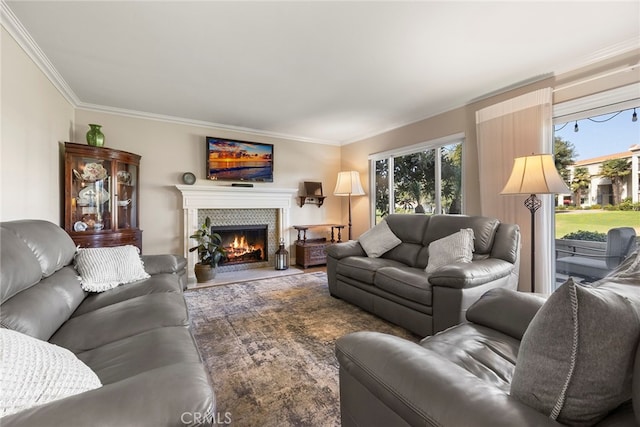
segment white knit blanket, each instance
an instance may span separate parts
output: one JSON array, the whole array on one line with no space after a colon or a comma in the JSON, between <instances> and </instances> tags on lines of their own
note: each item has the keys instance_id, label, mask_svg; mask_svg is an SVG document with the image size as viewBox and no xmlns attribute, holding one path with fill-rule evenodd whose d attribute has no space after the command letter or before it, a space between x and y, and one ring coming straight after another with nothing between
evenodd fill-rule
<instances>
[{"instance_id":1,"label":"white knit blanket","mask_svg":"<svg viewBox=\"0 0 640 427\"><path fill-rule=\"evenodd\" d=\"M9 329L1 328L0 333L0 349L1 353L0 376L0 416L7 415L49 402L97 388L102 386L96 374L73 354L69 350Z\"/></svg>"}]
</instances>

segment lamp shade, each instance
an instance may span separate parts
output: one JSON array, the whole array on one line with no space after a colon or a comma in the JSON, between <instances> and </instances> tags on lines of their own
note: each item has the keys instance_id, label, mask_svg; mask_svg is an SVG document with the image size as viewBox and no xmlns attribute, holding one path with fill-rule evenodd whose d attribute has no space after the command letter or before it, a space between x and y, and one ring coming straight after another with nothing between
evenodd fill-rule
<instances>
[{"instance_id":1,"label":"lamp shade","mask_svg":"<svg viewBox=\"0 0 640 427\"><path fill-rule=\"evenodd\" d=\"M500 194L506 195L511 194L566 194L571 192L557 170L552 155L548 154L541 154L515 158L514 165L509 179Z\"/></svg>"},{"instance_id":2,"label":"lamp shade","mask_svg":"<svg viewBox=\"0 0 640 427\"><path fill-rule=\"evenodd\" d=\"M339 172L336 186L334 191L334 195L340 196L357 195L364 195L365 193L362 187L360 180L360 174L356 171L342 171L344 172Z\"/></svg>"}]
</instances>

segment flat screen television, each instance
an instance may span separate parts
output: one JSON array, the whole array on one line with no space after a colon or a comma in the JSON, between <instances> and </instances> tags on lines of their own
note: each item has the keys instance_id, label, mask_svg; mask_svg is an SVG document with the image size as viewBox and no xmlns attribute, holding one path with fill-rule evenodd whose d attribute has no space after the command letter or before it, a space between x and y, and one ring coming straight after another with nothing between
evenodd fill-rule
<instances>
[{"instance_id":1,"label":"flat screen television","mask_svg":"<svg viewBox=\"0 0 640 427\"><path fill-rule=\"evenodd\" d=\"M211 180L245 181L252 182L273 182L273 162L274 146L270 144L236 140L206 136L207 154L207 178Z\"/></svg>"}]
</instances>

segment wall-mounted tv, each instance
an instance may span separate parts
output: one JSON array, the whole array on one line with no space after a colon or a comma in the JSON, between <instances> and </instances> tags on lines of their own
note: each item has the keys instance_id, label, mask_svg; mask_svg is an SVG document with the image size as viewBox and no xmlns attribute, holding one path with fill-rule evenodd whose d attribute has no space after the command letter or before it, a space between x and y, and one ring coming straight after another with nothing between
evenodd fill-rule
<instances>
[{"instance_id":1,"label":"wall-mounted tv","mask_svg":"<svg viewBox=\"0 0 640 427\"><path fill-rule=\"evenodd\" d=\"M207 179L214 180L244 181L255 182L273 182L273 162L274 146L270 144L236 140L206 136L207 154Z\"/></svg>"}]
</instances>

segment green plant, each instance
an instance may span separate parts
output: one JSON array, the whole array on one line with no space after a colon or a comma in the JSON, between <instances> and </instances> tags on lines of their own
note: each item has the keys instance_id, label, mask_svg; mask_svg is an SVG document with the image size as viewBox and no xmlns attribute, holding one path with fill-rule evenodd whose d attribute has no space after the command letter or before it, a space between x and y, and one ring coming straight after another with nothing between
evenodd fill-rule
<instances>
[{"instance_id":1,"label":"green plant","mask_svg":"<svg viewBox=\"0 0 640 427\"><path fill-rule=\"evenodd\" d=\"M624 211L630 211L634 210L634 205L631 198L630 197L625 199L618 205L618 209Z\"/></svg>"},{"instance_id":2,"label":"green plant","mask_svg":"<svg viewBox=\"0 0 640 427\"><path fill-rule=\"evenodd\" d=\"M199 264L210 265L214 268L218 266L218 262L226 255L226 252L222 246L221 236L217 233L211 233L211 221L209 217L206 217L199 230L194 234L189 237L198 241L198 245L189 249L189 253L198 250Z\"/></svg>"},{"instance_id":3,"label":"green plant","mask_svg":"<svg viewBox=\"0 0 640 427\"><path fill-rule=\"evenodd\" d=\"M578 231L567 234L562 237L562 239L577 240L591 241L602 242L606 242L607 235L604 233L589 231L582 230L578 230Z\"/></svg>"}]
</instances>

